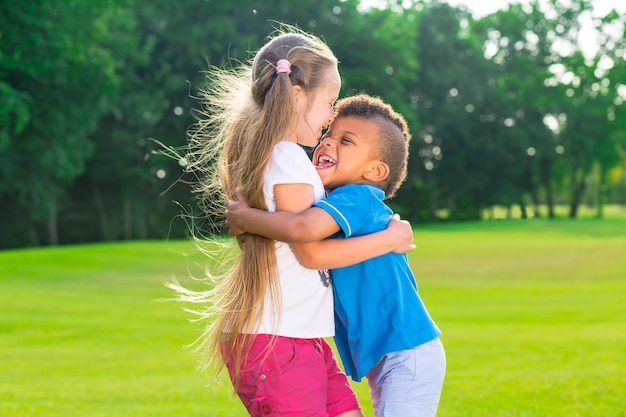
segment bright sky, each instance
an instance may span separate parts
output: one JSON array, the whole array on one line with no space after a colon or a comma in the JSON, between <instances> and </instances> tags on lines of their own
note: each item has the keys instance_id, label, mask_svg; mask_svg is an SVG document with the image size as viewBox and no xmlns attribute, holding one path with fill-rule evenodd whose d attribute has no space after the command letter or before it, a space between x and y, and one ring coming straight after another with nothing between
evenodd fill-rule
<instances>
[{"instance_id":1,"label":"bright sky","mask_svg":"<svg viewBox=\"0 0 626 417\"><path fill-rule=\"evenodd\" d=\"M507 8L508 5L514 3L528 3L527 0L514 1L510 0L447 0L447 3L454 6L464 5L477 17L483 16L494 12L498 10ZM613 8L626 13L626 2L623 0L592 0L592 3L596 12L604 15ZM365 3L369 2L366 0Z\"/></svg>"}]
</instances>

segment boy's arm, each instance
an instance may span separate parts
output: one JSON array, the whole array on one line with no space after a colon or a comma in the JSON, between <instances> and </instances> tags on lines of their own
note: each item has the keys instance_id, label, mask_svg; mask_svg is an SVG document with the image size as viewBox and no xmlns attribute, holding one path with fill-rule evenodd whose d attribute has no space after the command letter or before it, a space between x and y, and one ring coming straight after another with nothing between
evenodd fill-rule
<instances>
[{"instance_id":1,"label":"boy's arm","mask_svg":"<svg viewBox=\"0 0 626 417\"><path fill-rule=\"evenodd\" d=\"M399 253L406 253L414 250L413 237L413 232L409 222L399 219L398 215L394 215L386 230L367 235L345 239L328 239L303 245L290 245L298 260L305 267L311 269L330 269L348 266L379 256L392 252Z\"/></svg>"}]
</instances>

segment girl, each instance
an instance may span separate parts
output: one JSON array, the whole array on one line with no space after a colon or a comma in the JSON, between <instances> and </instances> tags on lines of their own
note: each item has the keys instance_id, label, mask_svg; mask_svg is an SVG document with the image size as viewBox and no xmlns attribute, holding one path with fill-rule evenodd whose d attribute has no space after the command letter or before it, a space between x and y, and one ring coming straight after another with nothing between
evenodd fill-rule
<instances>
[{"instance_id":1,"label":"girl","mask_svg":"<svg viewBox=\"0 0 626 417\"><path fill-rule=\"evenodd\" d=\"M289 245L258 236L245 234L237 237L240 254L225 275L216 278L215 288L198 294L175 285L184 300L202 303L205 309L196 313L209 324L200 339L200 346L207 354L208 363L226 366L235 390L251 416L362 416L357 399L326 340L334 334L333 302L329 276L301 266ZM235 198L235 187L240 187L251 206L271 211L282 210L302 212L324 196L324 188L306 153L300 146L315 146L324 130L333 120L333 105L339 94L341 82L337 67L338 61L329 48L318 38L289 27L284 27L260 49L250 65L243 65L236 71L212 70L212 87L205 92L206 118L200 121L191 136L192 151L187 158L191 169L209 169L199 177L196 191L200 192L202 205L208 215L223 215L226 201ZM334 239L316 243L307 249L325 250L328 260L326 268L344 266L392 251L405 252L412 249L412 232L408 223L396 221L387 229L376 234L343 241ZM217 156L217 165L209 164Z\"/></svg>"}]
</instances>

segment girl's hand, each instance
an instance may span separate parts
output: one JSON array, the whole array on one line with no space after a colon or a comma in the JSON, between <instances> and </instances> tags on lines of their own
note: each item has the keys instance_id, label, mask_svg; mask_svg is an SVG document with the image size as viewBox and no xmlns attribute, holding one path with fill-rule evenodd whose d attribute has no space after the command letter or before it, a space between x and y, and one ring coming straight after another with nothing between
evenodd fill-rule
<instances>
[{"instance_id":1,"label":"girl's hand","mask_svg":"<svg viewBox=\"0 0 626 417\"><path fill-rule=\"evenodd\" d=\"M236 236L246 233L242 226L241 221L246 211L250 207L241 189L237 187L236 191L236 201L230 200L227 203L227 208L224 213L226 218L225 224L229 227L229 235Z\"/></svg>"},{"instance_id":2,"label":"girl's hand","mask_svg":"<svg viewBox=\"0 0 626 417\"><path fill-rule=\"evenodd\" d=\"M392 242L394 242L392 252L400 254L413 251L416 247L413 243L414 236L413 231L409 222L405 220L401 220L399 214L394 214L386 230L392 237Z\"/></svg>"}]
</instances>

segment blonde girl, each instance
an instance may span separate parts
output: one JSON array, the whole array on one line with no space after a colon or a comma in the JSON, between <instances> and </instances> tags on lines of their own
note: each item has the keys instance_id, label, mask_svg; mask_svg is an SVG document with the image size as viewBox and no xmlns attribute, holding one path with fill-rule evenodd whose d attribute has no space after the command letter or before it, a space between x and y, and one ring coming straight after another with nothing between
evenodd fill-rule
<instances>
[{"instance_id":1,"label":"blonde girl","mask_svg":"<svg viewBox=\"0 0 626 417\"><path fill-rule=\"evenodd\" d=\"M363 416L358 401L326 340L334 334L332 287L327 272L303 268L298 261L297 254L315 253L322 268L345 266L392 251L404 252L411 249L412 233L408 224L398 221L386 230L373 235L344 240L332 239L305 245L290 245L247 233L236 237L240 252L233 265L224 273L212 272L215 285L211 290L197 293L175 285L184 300L202 304L197 314L208 323L198 345L207 355L207 363L227 368L234 388L251 416ZM285 25L257 52L251 63L230 71L211 69L210 76L211 87L204 93L206 118L200 120L191 136L191 150L187 157L190 169L199 174L197 188L207 216L223 216L226 200L235 198L235 190L239 187L252 207L273 211L282 210L302 212L324 196L324 187L302 146L316 146L323 130L334 120L333 104L337 100L341 85L337 58L320 39Z\"/></svg>"}]
</instances>

